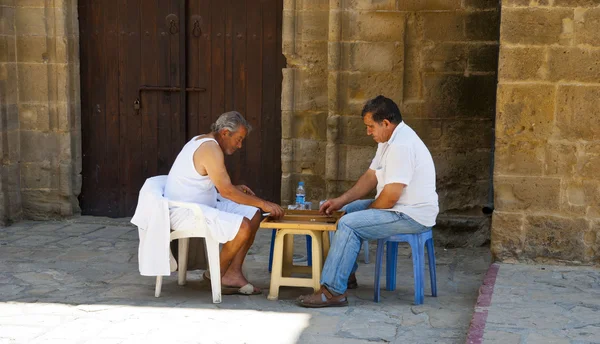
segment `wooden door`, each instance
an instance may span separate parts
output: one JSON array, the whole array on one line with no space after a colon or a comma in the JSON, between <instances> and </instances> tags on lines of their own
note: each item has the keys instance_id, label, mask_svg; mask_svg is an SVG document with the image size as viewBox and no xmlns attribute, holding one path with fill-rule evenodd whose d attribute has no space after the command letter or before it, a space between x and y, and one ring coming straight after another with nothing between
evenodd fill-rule
<instances>
[{"instance_id":1,"label":"wooden door","mask_svg":"<svg viewBox=\"0 0 600 344\"><path fill-rule=\"evenodd\" d=\"M238 110L254 125L254 131L249 135L244 148L225 160L234 183L246 183L262 197L279 202L281 169L280 154L281 126L280 112L281 72L285 62L281 53L281 26L282 0L93 0L79 1L81 70L82 148L83 152L81 206L83 214L117 217L133 215L139 190L146 178L167 173L181 147L192 137L210 131L210 125L223 111Z\"/></svg>"}]
</instances>

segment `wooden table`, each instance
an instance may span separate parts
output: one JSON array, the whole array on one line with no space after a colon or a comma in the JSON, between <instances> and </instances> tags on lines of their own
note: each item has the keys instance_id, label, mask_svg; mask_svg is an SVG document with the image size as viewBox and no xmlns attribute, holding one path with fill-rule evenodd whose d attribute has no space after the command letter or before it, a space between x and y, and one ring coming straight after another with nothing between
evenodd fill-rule
<instances>
[{"instance_id":1,"label":"wooden table","mask_svg":"<svg viewBox=\"0 0 600 344\"><path fill-rule=\"evenodd\" d=\"M336 212L329 216L321 215L318 211L308 210L286 210L284 217L278 220L268 217L261 222L260 228L277 229L275 240L270 288L268 296L268 300L277 300L280 286L312 287L316 292L320 287L320 279L322 267L329 250L329 232L336 230L337 224L344 212ZM293 235L310 235L312 239L312 251L306 254L312 254L312 266L299 266L293 265ZM291 277L292 273L310 273L312 278L305 278Z\"/></svg>"}]
</instances>

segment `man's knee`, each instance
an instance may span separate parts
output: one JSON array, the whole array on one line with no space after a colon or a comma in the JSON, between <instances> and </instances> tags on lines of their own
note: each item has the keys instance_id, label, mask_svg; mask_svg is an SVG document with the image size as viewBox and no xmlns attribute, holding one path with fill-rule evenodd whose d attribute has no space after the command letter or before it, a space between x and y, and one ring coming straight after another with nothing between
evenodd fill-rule
<instances>
[{"instance_id":1,"label":"man's knee","mask_svg":"<svg viewBox=\"0 0 600 344\"><path fill-rule=\"evenodd\" d=\"M245 241L249 239L252 233L252 228L250 220L246 218L244 218L240 226L240 228L237 235L235 236L240 240L241 240Z\"/></svg>"}]
</instances>

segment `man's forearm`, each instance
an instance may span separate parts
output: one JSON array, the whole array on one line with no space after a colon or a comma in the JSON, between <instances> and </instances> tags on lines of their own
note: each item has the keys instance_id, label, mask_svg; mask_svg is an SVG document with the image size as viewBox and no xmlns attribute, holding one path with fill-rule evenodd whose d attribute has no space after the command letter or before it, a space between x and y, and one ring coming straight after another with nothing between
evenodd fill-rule
<instances>
[{"instance_id":1,"label":"man's forearm","mask_svg":"<svg viewBox=\"0 0 600 344\"><path fill-rule=\"evenodd\" d=\"M371 171L367 171L361 176L354 186L342 195L340 197L345 204L352 202L365 196L375 188L377 184L377 180Z\"/></svg>"},{"instance_id":2,"label":"man's forearm","mask_svg":"<svg viewBox=\"0 0 600 344\"><path fill-rule=\"evenodd\" d=\"M234 202L241 204L253 206L257 208L264 208L264 201L258 197L247 194L241 191L237 188L231 184L231 187L224 188L223 190L219 190L220 194L224 197Z\"/></svg>"}]
</instances>

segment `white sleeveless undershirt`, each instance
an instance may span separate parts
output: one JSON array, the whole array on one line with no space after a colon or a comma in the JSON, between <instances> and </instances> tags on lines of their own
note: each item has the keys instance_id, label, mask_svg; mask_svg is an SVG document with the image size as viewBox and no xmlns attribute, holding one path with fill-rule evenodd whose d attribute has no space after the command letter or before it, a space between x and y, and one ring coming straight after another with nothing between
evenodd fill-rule
<instances>
[{"instance_id":1,"label":"white sleeveless undershirt","mask_svg":"<svg viewBox=\"0 0 600 344\"><path fill-rule=\"evenodd\" d=\"M218 142L212 138L204 138L197 140L198 135L186 144L178 155L168 175L165 190L165 197L170 200L177 201L188 202L206 205L214 208L217 204L217 192L214 184L207 175L205 176L200 175L195 168L193 159L195 151L204 143L210 141Z\"/></svg>"}]
</instances>

